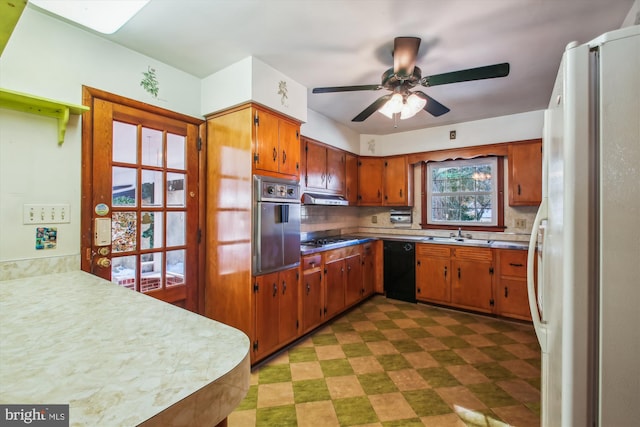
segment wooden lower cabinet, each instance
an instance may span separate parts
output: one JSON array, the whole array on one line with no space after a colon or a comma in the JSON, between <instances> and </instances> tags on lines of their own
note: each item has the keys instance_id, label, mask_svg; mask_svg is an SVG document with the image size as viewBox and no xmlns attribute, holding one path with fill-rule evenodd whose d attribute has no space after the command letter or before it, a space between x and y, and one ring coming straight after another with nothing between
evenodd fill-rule
<instances>
[{"instance_id":1,"label":"wooden lower cabinet","mask_svg":"<svg viewBox=\"0 0 640 427\"><path fill-rule=\"evenodd\" d=\"M363 276L362 257L360 253L359 253L348 256L345 260L346 273L345 278L345 305L348 307L360 301L363 296Z\"/></svg>"},{"instance_id":2,"label":"wooden lower cabinet","mask_svg":"<svg viewBox=\"0 0 640 427\"><path fill-rule=\"evenodd\" d=\"M326 291L325 296L325 316L329 319L344 309L345 305L345 291L346 287L345 278L345 259L337 259L335 260L325 261L325 287Z\"/></svg>"},{"instance_id":3,"label":"wooden lower cabinet","mask_svg":"<svg viewBox=\"0 0 640 427\"><path fill-rule=\"evenodd\" d=\"M306 333L312 330L323 322L324 318L324 285L321 258L320 254L303 257L302 268L303 272L302 275L301 302L302 334Z\"/></svg>"},{"instance_id":4,"label":"wooden lower cabinet","mask_svg":"<svg viewBox=\"0 0 640 427\"><path fill-rule=\"evenodd\" d=\"M376 241L378 242L369 242L362 245L362 280L363 284L362 291L362 297L365 298L373 294L376 288L376 282L377 278L376 273L376 265L381 265L383 261L377 261L376 258L377 254L376 249L376 243L380 243L383 241ZM382 276L382 272L380 272L380 276Z\"/></svg>"},{"instance_id":5,"label":"wooden lower cabinet","mask_svg":"<svg viewBox=\"0 0 640 427\"><path fill-rule=\"evenodd\" d=\"M254 277L256 332L253 346L254 360L259 360L274 352L274 351L298 337L299 333L298 304L299 269L295 268L287 270Z\"/></svg>"},{"instance_id":6,"label":"wooden lower cabinet","mask_svg":"<svg viewBox=\"0 0 640 427\"><path fill-rule=\"evenodd\" d=\"M531 320L530 307L529 309L527 282L527 251L519 250L498 249L496 252L498 263L497 307L498 314L507 317L524 320Z\"/></svg>"},{"instance_id":7,"label":"wooden lower cabinet","mask_svg":"<svg viewBox=\"0 0 640 427\"><path fill-rule=\"evenodd\" d=\"M416 299L419 301L433 302L443 304L451 304L451 247L440 245L416 244Z\"/></svg>"}]
</instances>

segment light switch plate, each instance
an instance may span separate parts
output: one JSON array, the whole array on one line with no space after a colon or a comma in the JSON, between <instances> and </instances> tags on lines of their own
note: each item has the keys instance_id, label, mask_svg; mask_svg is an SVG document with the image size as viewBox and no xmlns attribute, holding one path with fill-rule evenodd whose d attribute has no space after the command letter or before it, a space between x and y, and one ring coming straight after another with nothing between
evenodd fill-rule
<instances>
[{"instance_id":1,"label":"light switch plate","mask_svg":"<svg viewBox=\"0 0 640 427\"><path fill-rule=\"evenodd\" d=\"M25 204L23 207L23 224L49 224L70 223L70 209L69 204Z\"/></svg>"}]
</instances>

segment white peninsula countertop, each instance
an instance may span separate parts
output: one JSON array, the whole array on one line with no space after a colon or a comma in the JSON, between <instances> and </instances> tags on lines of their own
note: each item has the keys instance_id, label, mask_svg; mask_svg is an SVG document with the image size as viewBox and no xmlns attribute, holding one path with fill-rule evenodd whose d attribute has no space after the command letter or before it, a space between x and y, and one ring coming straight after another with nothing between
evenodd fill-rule
<instances>
[{"instance_id":1,"label":"white peninsula countertop","mask_svg":"<svg viewBox=\"0 0 640 427\"><path fill-rule=\"evenodd\" d=\"M249 341L244 333L231 327L121 287L81 271L76 271L0 282L0 404L70 404L70 426L214 426L223 421L244 397L249 387L250 374Z\"/></svg>"}]
</instances>

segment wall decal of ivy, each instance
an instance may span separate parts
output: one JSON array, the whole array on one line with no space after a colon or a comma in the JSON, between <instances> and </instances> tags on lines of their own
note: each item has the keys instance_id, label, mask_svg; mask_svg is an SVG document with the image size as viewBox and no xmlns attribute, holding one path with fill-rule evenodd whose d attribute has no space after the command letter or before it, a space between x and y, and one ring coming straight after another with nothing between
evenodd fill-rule
<instances>
[{"instance_id":1,"label":"wall decal of ivy","mask_svg":"<svg viewBox=\"0 0 640 427\"><path fill-rule=\"evenodd\" d=\"M142 73L144 77L139 84L144 88L144 90L150 94L155 98L157 98L159 90L159 83L157 79L155 69L148 66L148 70Z\"/></svg>"}]
</instances>

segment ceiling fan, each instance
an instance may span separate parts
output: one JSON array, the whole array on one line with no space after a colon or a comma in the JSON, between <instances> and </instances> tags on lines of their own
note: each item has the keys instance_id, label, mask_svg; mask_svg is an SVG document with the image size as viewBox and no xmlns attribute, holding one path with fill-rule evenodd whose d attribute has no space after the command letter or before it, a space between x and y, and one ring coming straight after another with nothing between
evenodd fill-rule
<instances>
[{"instance_id":1,"label":"ceiling fan","mask_svg":"<svg viewBox=\"0 0 640 427\"><path fill-rule=\"evenodd\" d=\"M503 63L422 77L420 68L415 65L421 39L417 37L395 37L394 42L393 58L394 62L393 67L383 73L381 84L313 88L312 93L321 93L363 91L374 91L385 89L393 92L379 98L351 120L355 122L362 122L375 112L379 111L390 118L397 118L399 113L401 119L410 118L422 109L436 117L440 116L451 110L423 92L418 90L411 91L415 86L420 85L426 87L468 81L504 77L509 74L509 63Z\"/></svg>"}]
</instances>

